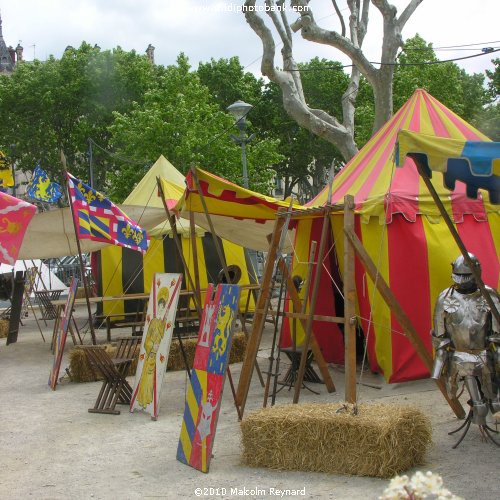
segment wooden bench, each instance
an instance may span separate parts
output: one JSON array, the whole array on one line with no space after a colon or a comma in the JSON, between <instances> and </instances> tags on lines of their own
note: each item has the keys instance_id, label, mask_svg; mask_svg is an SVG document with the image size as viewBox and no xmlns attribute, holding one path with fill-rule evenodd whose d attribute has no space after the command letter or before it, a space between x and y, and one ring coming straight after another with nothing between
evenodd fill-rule
<instances>
[{"instance_id":1,"label":"wooden bench","mask_svg":"<svg viewBox=\"0 0 500 500\"><path fill-rule=\"evenodd\" d=\"M105 315L97 315L93 318L97 327L101 327L102 325L106 325L106 330L107 340L111 342L111 330L117 328L126 328L131 327L133 336L142 335L145 318L145 314L141 312L134 312L130 313L121 313Z\"/></svg>"}]
</instances>

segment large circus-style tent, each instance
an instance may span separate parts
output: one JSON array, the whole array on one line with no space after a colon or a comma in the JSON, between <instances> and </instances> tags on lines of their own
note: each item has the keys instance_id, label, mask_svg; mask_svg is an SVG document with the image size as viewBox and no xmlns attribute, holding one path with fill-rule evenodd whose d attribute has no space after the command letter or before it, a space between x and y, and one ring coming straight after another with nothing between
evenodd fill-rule
<instances>
[{"instance_id":1,"label":"large circus-style tent","mask_svg":"<svg viewBox=\"0 0 500 500\"><path fill-rule=\"evenodd\" d=\"M182 285L183 289L191 289L174 241L170 225L164 212L164 221L149 231L150 238L150 246L145 254L117 246L109 246L93 254L93 271L97 285L98 296L120 296L126 293L149 293L154 272L176 272L183 273L184 277ZM164 210L162 201L158 194L157 178L162 179L162 185L168 207L172 210L184 193L186 178L165 158L161 155L122 204L128 207L140 207L144 211L155 209ZM222 269L212 235L201 228L195 227L200 288L206 289L209 283L217 283ZM219 238L227 265L241 273L238 283L243 285L257 282L245 249L241 246ZM189 221L184 219L176 219L176 231L180 236L183 254L192 276L194 277L194 258ZM136 312L138 305L134 300L106 302L102 304L104 314L118 314ZM248 291L243 291L240 301L241 310L246 309ZM253 299L250 297L249 308L253 309Z\"/></svg>"},{"instance_id":2,"label":"large circus-style tent","mask_svg":"<svg viewBox=\"0 0 500 500\"><path fill-rule=\"evenodd\" d=\"M404 129L432 136L472 141L490 141L487 137L463 120L426 92L419 89L397 113L383 126L320 194L311 202L311 206L342 203L345 195L353 195L355 202L355 230L381 275L389 285L430 352L431 345L429 332L432 326L432 312L438 293L450 284L450 264L460 252L453 240L411 158L406 158L404 168L395 169L394 150L399 130ZM426 377L428 373L391 311L380 296L358 260L356 260L356 282L359 323L367 340L370 365L373 370L381 371L388 382L398 382ZM432 181L468 250L476 254L482 264L484 282L496 289L499 283L500 207L491 203L486 193L473 200L467 197L465 184L458 181L452 193L444 187L442 173L434 172ZM341 276L343 253L343 213L333 212L331 219L333 231L330 249L324 264L320 297L315 314L331 314L334 309L342 317ZM310 242L319 239L321 219L300 221L296 235L294 274L305 276ZM343 362L343 336L337 325L315 323L314 328L326 360ZM303 334L299 324L297 334L299 343Z\"/></svg>"}]
</instances>

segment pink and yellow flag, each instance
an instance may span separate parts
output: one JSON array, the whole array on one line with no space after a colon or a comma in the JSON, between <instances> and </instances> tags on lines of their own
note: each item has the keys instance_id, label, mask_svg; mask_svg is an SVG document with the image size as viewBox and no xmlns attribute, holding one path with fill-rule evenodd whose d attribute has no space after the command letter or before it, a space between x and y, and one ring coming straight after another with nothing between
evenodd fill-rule
<instances>
[{"instance_id":1,"label":"pink and yellow flag","mask_svg":"<svg viewBox=\"0 0 500 500\"><path fill-rule=\"evenodd\" d=\"M28 225L36 212L36 206L2 192L0 192L0 262L12 265L15 263Z\"/></svg>"}]
</instances>

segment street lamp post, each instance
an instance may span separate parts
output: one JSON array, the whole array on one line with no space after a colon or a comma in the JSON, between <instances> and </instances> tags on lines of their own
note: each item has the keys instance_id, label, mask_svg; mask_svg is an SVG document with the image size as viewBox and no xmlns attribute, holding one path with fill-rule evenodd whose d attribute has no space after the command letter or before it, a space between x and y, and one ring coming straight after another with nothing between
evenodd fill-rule
<instances>
[{"instance_id":1,"label":"street lamp post","mask_svg":"<svg viewBox=\"0 0 500 500\"><path fill-rule=\"evenodd\" d=\"M240 100L227 107L226 110L233 115L240 132L238 136L231 134L231 137L233 141L241 146L243 181L243 186L248 189L249 186L248 181L248 177L246 153L246 145L254 139L256 135L255 133L247 137L246 132L246 116L253 106Z\"/></svg>"},{"instance_id":2,"label":"street lamp post","mask_svg":"<svg viewBox=\"0 0 500 500\"><path fill-rule=\"evenodd\" d=\"M246 117L253 106L240 100L239 100L225 108L234 118L239 130L239 136L231 135L232 140L237 144L241 146L242 168L243 178L243 186L247 189L249 188L248 177L246 151L246 145L252 141L255 138L256 134L254 133L247 137L246 132ZM256 279L258 280L261 273L258 256L256 250L248 249L248 255L253 267L257 274Z\"/></svg>"}]
</instances>

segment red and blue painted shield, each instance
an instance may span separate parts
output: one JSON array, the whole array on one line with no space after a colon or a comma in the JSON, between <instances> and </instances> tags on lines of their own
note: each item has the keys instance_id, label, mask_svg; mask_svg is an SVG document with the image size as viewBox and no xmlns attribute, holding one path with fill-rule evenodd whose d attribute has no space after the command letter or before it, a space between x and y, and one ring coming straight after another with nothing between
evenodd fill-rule
<instances>
[{"instance_id":1,"label":"red and blue painted shield","mask_svg":"<svg viewBox=\"0 0 500 500\"><path fill-rule=\"evenodd\" d=\"M231 346L232 334L239 301L240 289L238 285L224 285L217 286L214 298L212 300L213 284L208 289L197 344L191 377L186 397L184 417L177 453L178 460L203 472L208 472L217 422Z\"/></svg>"}]
</instances>

